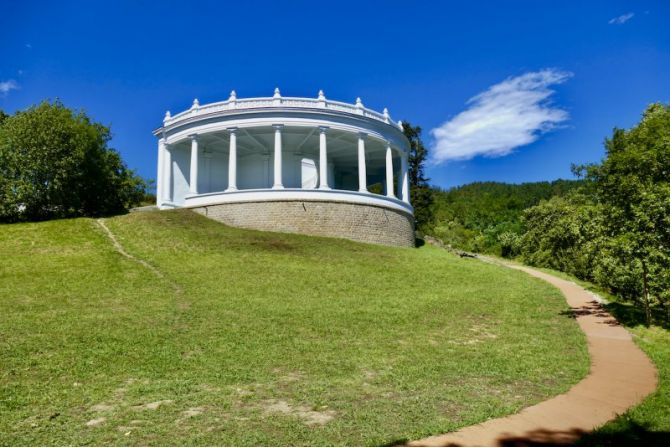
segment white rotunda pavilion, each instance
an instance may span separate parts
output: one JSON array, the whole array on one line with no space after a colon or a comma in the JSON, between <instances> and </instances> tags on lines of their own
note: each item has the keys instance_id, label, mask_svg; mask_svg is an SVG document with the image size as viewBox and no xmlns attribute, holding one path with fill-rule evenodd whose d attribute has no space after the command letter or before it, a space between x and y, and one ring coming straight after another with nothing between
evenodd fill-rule
<instances>
[{"instance_id":1,"label":"white rotunda pavilion","mask_svg":"<svg viewBox=\"0 0 670 447\"><path fill-rule=\"evenodd\" d=\"M204 105L195 100L189 109L173 116L167 111L162 126L153 132L158 139L157 204L160 209L186 207L230 225L263 230L293 232L346 238L361 241L393 245L410 246L414 244L414 225L413 210L409 202L408 163L409 143L402 131L402 123L392 121L386 108L382 114L364 107L359 97L354 104L328 100L321 90L316 98L283 97L276 88L273 97L257 98L238 98L233 90L228 100Z\"/></svg>"}]
</instances>

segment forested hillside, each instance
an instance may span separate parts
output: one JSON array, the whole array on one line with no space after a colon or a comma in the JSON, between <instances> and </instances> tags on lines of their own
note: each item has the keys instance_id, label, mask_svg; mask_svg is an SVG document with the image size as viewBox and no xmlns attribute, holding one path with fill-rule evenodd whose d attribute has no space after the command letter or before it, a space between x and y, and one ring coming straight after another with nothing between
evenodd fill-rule
<instances>
[{"instance_id":1,"label":"forested hillside","mask_svg":"<svg viewBox=\"0 0 670 447\"><path fill-rule=\"evenodd\" d=\"M441 239L446 243L463 250L501 254L500 237L505 232L521 233L521 217L524 210L556 196L563 197L583 183L579 180L558 180L551 182L540 182L517 184L510 184L494 182L478 182L447 190L433 190L432 221L423 228L425 232Z\"/></svg>"},{"instance_id":2,"label":"forested hillside","mask_svg":"<svg viewBox=\"0 0 670 447\"><path fill-rule=\"evenodd\" d=\"M573 172L583 180L533 183L514 185L495 183L475 183L450 190L433 192L429 223L418 226L427 234L434 235L453 247L475 252L495 254L517 259L527 264L559 270L583 280L592 281L618 297L639 307L644 312L644 322L648 325L655 321L670 323L670 175L670 106L658 103L648 106L637 125L629 129L615 128L611 137L605 139L605 156L602 162L573 167Z\"/></svg>"}]
</instances>

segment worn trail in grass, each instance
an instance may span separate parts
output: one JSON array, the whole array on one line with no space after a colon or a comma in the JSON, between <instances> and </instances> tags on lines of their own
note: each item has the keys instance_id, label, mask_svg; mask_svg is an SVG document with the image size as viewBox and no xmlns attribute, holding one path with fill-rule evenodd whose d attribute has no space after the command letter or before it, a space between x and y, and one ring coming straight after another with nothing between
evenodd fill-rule
<instances>
[{"instance_id":1,"label":"worn trail in grass","mask_svg":"<svg viewBox=\"0 0 670 447\"><path fill-rule=\"evenodd\" d=\"M184 210L171 212L137 213L103 221L126 251L161 272L163 278L119 253L96 222L86 219L0 226L0 445L79 444L210 445L378 445L435 434L510 413L564 391L586 374L589 365L584 340L574 321L563 314L567 307L559 291L521 273L458 258L430 246L415 250L372 246L337 240L232 229Z\"/></svg>"}]
</instances>

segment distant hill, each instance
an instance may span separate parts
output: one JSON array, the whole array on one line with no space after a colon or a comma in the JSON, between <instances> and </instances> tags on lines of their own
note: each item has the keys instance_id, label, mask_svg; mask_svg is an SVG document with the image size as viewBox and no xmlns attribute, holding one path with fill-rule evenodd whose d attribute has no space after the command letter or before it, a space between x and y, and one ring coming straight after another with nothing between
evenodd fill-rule
<instances>
[{"instance_id":1,"label":"distant hill","mask_svg":"<svg viewBox=\"0 0 670 447\"><path fill-rule=\"evenodd\" d=\"M433 224L425 228L425 232L436 236L455 247L472 251L494 253L499 252L498 235L506 231L520 232L521 226L520 220L523 210L555 196L564 196L584 183L580 180L558 180L550 182L536 182L517 184L494 182L477 182L446 190L434 189L433 214L435 218Z\"/></svg>"}]
</instances>

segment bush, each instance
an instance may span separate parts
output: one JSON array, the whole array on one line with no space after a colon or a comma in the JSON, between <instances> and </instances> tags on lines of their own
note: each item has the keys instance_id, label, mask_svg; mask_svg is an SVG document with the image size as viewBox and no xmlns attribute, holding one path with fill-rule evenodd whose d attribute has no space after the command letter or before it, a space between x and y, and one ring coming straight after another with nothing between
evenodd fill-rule
<instances>
[{"instance_id":1,"label":"bush","mask_svg":"<svg viewBox=\"0 0 670 447\"><path fill-rule=\"evenodd\" d=\"M510 258L514 257L518 254L521 247L521 239L520 235L514 232L509 231L505 231L498 236L498 241L500 245L501 251L501 255L506 258Z\"/></svg>"},{"instance_id":2,"label":"bush","mask_svg":"<svg viewBox=\"0 0 670 447\"><path fill-rule=\"evenodd\" d=\"M519 242L519 252L526 263L532 265L551 268L572 274L582 279L592 279L593 272L599 247L602 243L602 219L599 207L578 194L567 197L555 197L523 212L524 233Z\"/></svg>"},{"instance_id":3,"label":"bush","mask_svg":"<svg viewBox=\"0 0 670 447\"><path fill-rule=\"evenodd\" d=\"M107 146L111 136L109 128L94 122L83 112L74 112L58 102L45 102L0 120L0 221L42 220L63 217L108 215L121 212L141 202L145 194L146 183L126 166L117 152Z\"/></svg>"}]
</instances>

